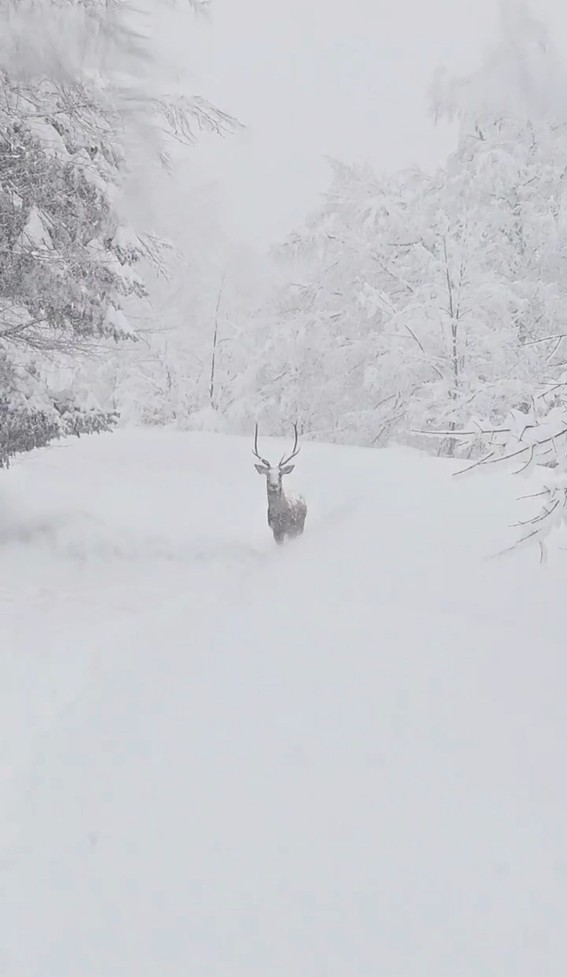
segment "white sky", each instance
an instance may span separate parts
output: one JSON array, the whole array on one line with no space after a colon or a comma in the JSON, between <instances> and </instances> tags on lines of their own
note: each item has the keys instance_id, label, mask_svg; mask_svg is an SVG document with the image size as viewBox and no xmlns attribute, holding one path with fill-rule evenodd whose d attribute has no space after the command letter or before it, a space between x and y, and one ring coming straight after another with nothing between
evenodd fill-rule
<instances>
[{"instance_id":1,"label":"white sky","mask_svg":"<svg viewBox=\"0 0 567 977\"><path fill-rule=\"evenodd\" d=\"M221 141L205 139L196 152L198 161L223 187L225 224L239 241L262 246L281 237L300 222L326 184L325 154L352 161L369 161L376 168L389 169L417 162L427 167L443 159L452 145L450 131L434 127L427 114L427 90L436 67L442 65L463 72L478 64L484 48L496 32L499 0L270 0L213 0L212 22L192 25L189 40L185 30L169 33L168 43L187 65L192 88L236 115L248 126L246 134ZM533 13L551 25L556 42L567 51L567 0L532 0Z\"/></svg>"}]
</instances>

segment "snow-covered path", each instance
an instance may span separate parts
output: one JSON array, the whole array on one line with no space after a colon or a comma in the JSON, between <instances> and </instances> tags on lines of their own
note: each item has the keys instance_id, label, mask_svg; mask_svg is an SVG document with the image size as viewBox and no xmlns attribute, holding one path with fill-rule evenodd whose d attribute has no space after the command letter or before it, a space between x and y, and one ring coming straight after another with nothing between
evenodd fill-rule
<instances>
[{"instance_id":1,"label":"snow-covered path","mask_svg":"<svg viewBox=\"0 0 567 977\"><path fill-rule=\"evenodd\" d=\"M237 977L563 977L567 964L567 791L563 777L567 756L565 564L558 558L543 570L530 552L499 562L485 557L503 544L518 483L505 476L454 481L449 465L398 449L379 452L306 444L298 464L297 481L310 503L306 536L289 547L275 548L265 524L263 484L252 468L249 444L240 439L169 432L125 432L62 446L25 460L2 480L0 766L4 799L0 841L0 972L13 977Z\"/></svg>"}]
</instances>

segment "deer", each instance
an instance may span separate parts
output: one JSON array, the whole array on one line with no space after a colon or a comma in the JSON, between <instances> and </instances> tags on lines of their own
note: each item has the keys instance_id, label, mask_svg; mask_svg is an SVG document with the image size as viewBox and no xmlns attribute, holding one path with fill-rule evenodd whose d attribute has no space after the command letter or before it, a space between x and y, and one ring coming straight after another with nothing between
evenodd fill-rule
<instances>
[{"instance_id":1,"label":"deer","mask_svg":"<svg viewBox=\"0 0 567 977\"><path fill-rule=\"evenodd\" d=\"M267 517L268 524L272 531L276 544L282 544L286 538L294 539L303 533L307 509L304 499L300 497L294 497L285 493L283 487L283 477L291 473L295 469L295 464L288 464L299 454L297 424L294 424L294 444L291 452L287 457L284 455L277 466L273 466L268 460L260 456L258 450L258 424L256 424L253 454L259 460L260 464L255 464L256 471L260 474L266 476L268 506Z\"/></svg>"}]
</instances>

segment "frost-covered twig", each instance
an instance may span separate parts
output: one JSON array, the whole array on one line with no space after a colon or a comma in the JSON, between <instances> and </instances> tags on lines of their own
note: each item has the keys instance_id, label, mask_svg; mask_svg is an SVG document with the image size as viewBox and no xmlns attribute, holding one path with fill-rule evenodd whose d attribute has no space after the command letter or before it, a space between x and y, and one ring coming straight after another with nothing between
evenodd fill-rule
<instances>
[{"instance_id":1,"label":"frost-covered twig","mask_svg":"<svg viewBox=\"0 0 567 977\"><path fill-rule=\"evenodd\" d=\"M537 543L544 554L544 541L548 535L567 523L567 406L561 402L542 417L537 416L535 403L538 398L534 398L534 405L529 414L512 410L505 425L494 429L486 428L479 424L476 430L445 432L423 432L439 437L451 437L463 444L472 439L491 443L489 449L471 464L455 473L461 475L486 466L504 465L510 462L520 460L522 464L512 472L516 474L527 472L539 466L552 471L541 490L522 497L526 499L536 498L544 500L532 516L518 521L515 526L530 529L502 553L528 543Z\"/></svg>"},{"instance_id":2,"label":"frost-covered twig","mask_svg":"<svg viewBox=\"0 0 567 977\"><path fill-rule=\"evenodd\" d=\"M158 115L162 116L166 123L169 134L184 143L193 144L200 132L209 132L217 135L224 136L244 127L239 121L229 114L221 110L201 96L178 96L174 98L161 98L153 101Z\"/></svg>"}]
</instances>

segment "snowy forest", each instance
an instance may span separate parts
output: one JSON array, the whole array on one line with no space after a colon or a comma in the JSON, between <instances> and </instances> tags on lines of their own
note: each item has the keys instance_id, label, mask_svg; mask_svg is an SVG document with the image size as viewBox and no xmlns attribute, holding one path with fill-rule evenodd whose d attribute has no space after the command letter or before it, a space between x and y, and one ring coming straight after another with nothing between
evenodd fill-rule
<instances>
[{"instance_id":1,"label":"snowy forest","mask_svg":"<svg viewBox=\"0 0 567 977\"><path fill-rule=\"evenodd\" d=\"M465 78L436 74L428 97L433 118L454 124L457 145L442 168L377 174L370 167L329 160L329 186L304 222L266 254L250 253L227 239L213 198L195 172L183 191L184 223L175 220L176 172L184 166L203 130L225 139L245 124L199 94L184 93L173 69L170 78L134 12L119 0L3 3L2 74L2 413L0 463L62 435L106 430L116 424L173 425L246 434L257 419L267 433L282 434L294 420L307 438L369 447L401 442L438 454L494 461L500 455L547 464L556 469L543 506L544 522L561 520L565 505L563 474L567 453L566 362L565 358L567 265L565 187L567 70L546 31L523 6L502 4L499 36L476 71ZM186 30L201 31L199 4L195 2ZM142 218L131 198L140 194L151 199Z\"/></svg>"},{"instance_id":2,"label":"snowy forest","mask_svg":"<svg viewBox=\"0 0 567 977\"><path fill-rule=\"evenodd\" d=\"M565 977L567 967L567 757L565 572L567 537L567 8L561 0L254 0L0 0L0 977Z\"/></svg>"}]
</instances>

